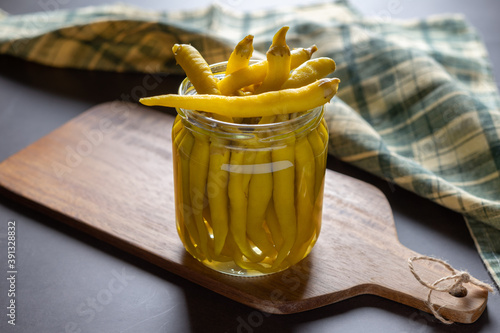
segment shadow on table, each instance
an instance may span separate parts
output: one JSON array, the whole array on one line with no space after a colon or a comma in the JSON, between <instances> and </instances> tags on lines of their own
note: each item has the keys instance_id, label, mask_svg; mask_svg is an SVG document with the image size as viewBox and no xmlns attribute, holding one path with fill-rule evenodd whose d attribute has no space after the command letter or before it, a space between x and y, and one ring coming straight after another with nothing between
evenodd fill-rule
<instances>
[{"instance_id":1,"label":"shadow on table","mask_svg":"<svg viewBox=\"0 0 500 333\"><path fill-rule=\"evenodd\" d=\"M183 76L171 75L164 73L152 74L128 72L124 73L82 70L66 68L58 68L47 66L6 55L0 55L0 75L22 84L45 92L95 104L117 100L133 102L138 102L139 98L143 97L169 93L176 93Z\"/></svg>"},{"instance_id":2,"label":"shadow on table","mask_svg":"<svg viewBox=\"0 0 500 333\"><path fill-rule=\"evenodd\" d=\"M256 332L291 332L298 331L331 332L409 332L478 332L489 323L488 309L474 324L462 324L444 325L429 314L373 295L362 295L320 308L305 312L289 315L275 315L256 310L225 299L215 294L210 297L209 291L188 288L184 290L186 298L186 303L192 332L203 332L212 331L206 328L212 328L214 332ZM371 329L369 325L374 325Z\"/></svg>"}]
</instances>

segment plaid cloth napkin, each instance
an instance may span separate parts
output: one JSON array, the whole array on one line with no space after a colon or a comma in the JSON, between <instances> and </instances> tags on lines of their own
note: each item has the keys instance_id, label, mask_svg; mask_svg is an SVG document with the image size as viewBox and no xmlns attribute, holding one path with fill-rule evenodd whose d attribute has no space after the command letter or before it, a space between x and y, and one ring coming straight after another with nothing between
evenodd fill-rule
<instances>
[{"instance_id":1,"label":"plaid cloth napkin","mask_svg":"<svg viewBox=\"0 0 500 333\"><path fill-rule=\"evenodd\" d=\"M172 58L171 47L173 43L190 43L200 50L210 64L226 60L235 44L247 34L254 34L256 50L264 53L270 44L273 34L283 25L291 26L286 40L291 47L309 46L312 40L320 48L315 56L329 56L337 62L335 76L341 79L339 94L327 107L326 117L331 133L329 152L335 156L448 208L463 214L482 258L498 285L500 280L500 101L485 48L474 29L459 15L432 17L424 20L402 21L385 21L363 18L346 0L332 3L294 8L243 13L219 6L212 6L202 10L176 13L144 10L124 5L110 5L16 16L0 13L0 52L51 66L93 70L183 73Z\"/></svg>"}]
</instances>

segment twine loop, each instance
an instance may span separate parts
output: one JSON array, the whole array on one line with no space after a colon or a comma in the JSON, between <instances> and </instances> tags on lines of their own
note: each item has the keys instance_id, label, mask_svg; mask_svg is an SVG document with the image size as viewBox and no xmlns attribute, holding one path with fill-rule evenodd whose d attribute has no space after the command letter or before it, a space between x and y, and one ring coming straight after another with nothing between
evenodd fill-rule
<instances>
[{"instance_id":1,"label":"twine loop","mask_svg":"<svg viewBox=\"0 0 500 333\"><path fill-rule=\"evenodd\" d=\"M426 256L416 256L408 259L409 269L417 280L420 283L429 289L426 304L434 316L443 323L448 324L452 324L454 321L448 320L441 316L435 306L431 301L431 295L433 291L446 292L455 297L463 297L467 296L468 290L463 284L470 283L482 288L490 292L494 291L490 285L479 280L471 276L468 272L455 270L451 265L442 260ZM440 264L450 271L451 275L440 278L431 284L423 280L416 272L413 265L413 262L418 260L425 260L435 262ZM454 280L453 284L446 286L438 287L441 283L449 280Z\"/></svg>"}]
</instances>

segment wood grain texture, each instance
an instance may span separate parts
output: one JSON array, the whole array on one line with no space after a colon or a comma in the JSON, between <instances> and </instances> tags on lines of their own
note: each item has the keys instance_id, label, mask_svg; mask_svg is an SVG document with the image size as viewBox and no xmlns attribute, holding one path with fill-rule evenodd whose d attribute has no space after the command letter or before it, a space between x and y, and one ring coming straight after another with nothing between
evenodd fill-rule
<instances>
[{"instance_id":1,"label":"wood grain texture","mask_svg":"<svg viewBox=\"0 0 500 333\"><path fill-rule=\"evenodd\" d=\"M408 268L407 259L418 254L399 244L390 206L384 195L376 187L327 169L321 236L309 257L288 270L268 276L248 278L230 276L216 272L202 265L188 255L178 237L175 224L170 131L174 117L138 105L119 102L111 102L94 107L0 164L0 187L3 194L16 198L70 225L141 258L234 300L263 311L280 314L288 314L309 310L363 294L373 294L429 312L425 302L428 290L416 281ZM471 284L465 284L469 292L466 297L456 298L446 293L433 292L432 301L441 308L440 313L445 317L456 322L472 323L481 315L487 304L487 292ZM422 277L431 282L450 273L438 265L419 262L414 264Z\"/></svg>"}]
</instances>

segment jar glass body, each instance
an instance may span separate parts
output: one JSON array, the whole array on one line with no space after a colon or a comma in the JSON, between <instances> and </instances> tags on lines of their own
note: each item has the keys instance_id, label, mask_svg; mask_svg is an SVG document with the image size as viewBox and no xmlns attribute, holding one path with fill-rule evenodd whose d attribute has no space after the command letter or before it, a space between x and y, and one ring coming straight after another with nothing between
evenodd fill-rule
<instances>
[{"instance_id":1,"label":"jar glass body","mask_svg":"<svg viewBox=\"0 0 500 333\"><path fill-rule=\"evenodd\" d=\"M172 131L176 216L177 230L186 250L195 258L212 269L229 274L243 276L256 276L281 271L300 261L308 255L319 236L321 224L324 181L327 154L328 132L323 115L323 106L268 124L251 124L226 122L214 119L201 112L179 109ZM179 94L196 94L188 79L184 79L180 87ZM211 65L213 73L224 76L225 63Z\"/></svg>"}]
</instances>

